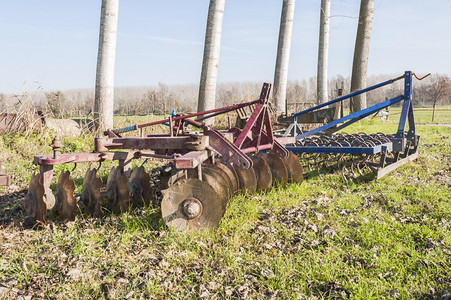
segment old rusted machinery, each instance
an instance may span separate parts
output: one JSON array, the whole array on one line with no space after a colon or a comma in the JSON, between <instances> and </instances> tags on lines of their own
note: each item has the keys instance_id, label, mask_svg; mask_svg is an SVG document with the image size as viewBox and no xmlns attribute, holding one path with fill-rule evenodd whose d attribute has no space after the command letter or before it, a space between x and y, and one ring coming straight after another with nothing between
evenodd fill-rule
<instances>
[{"instance_id":1,"label":"old rusted machinery","mask_svg":"<svg viewBox=\"0 0 451 300\"><path fill-rule=\"evenodd\" d=\"M322 172L332 169L340 169L345 180L365 175L367 171L375 173L376 178L380 178L389 172L417 158L418 154L417 150L420 136L416 134L412 100L412 76L420 80L428 76L429 74L420 78L410 71L406 71L403 75L352 93L292 115L293 122L282 136L296 136L297 143L285 146L289 150L299 155L304 165L311 171L316 170L320 177ZM391 84L399 80L404 80L404 93L400 95L338 119L306 132L298 132L297 120L303 115L363 93ZM367 134L363 133L349 134L338 131L364 118L375 114L397 103L401 103L402 107L397 132L393 134L377 133ZM406 122L409 128L405 130Z\"/></svg>"},{"instance_id":2,"label":"old rusted machinery","mask_svg":"<svg viewBox=\"0 0 451 300\"><path fill-rule=\"evenodd\" d=\"M294 137L274 138L268 105L268 98L271 84L264 84L259 99L250 102L187 115L175 115L163 120L106 131L103 136L95 137L95 150L91 153L60 153L62 146L57 138L52 142L53 154L35 156L33 163L40 166L40 172L33 175L24 205L29 215L37 223L46 223L45 215L48 209L56 210L63 218L73 220L78 206L78 202L82 203L86 212L96 218L104 215L104 207L107 203L112 212L118 213L135 206L149 205L156 189L162 189L161 206L162 217L167 225L178 230L189 230L216 227L224 214L229 197L240 190L250 193L260 190L269 190L274 182L284 185L289 181L303 182L303 170L298 157L286 149L283 144L294 143ZM50 189L54 165L102 162L103 161L118 161L118 165L111 169L105 187L95 168L90 168L85 174L80 202L74 196L75 185L68 170L60 173L56 194ZM201 123L205 119L242 109L245 107L253 107L252 113L242 129L236 127L223 131L216 130ZM159 175L159 187L154 186L144 164L132 169L132 159L158 158L167 162ZM168 123L169 133L145 135L143 128ZM139 131L139 135L122 137L126 132Z\"/></svg>"},{"instance_id":3,"label":"old rusted machinery","mask_svg":"<svg viewBox=\"0 0 451 300\"><path fill-rule=\"evenodd\" d=\"M11 184L11 180L9 175L6 174L3 170L2 164L0 160L0 186L9 186Z\"/></svg>"}]
</instances>

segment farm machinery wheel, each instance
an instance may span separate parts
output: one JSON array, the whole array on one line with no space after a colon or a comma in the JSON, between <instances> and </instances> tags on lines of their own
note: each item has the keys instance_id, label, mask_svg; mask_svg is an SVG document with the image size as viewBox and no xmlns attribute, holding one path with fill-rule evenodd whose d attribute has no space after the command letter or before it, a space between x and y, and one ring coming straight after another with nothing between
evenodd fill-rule
<instances>
[{"instance_id":1,"label":"farm machinery wheel","mask_svg":"<svg viewBox=\"0 0 451 300\"><path fill-rule=\"evenodd\" d=\"M269 191L272 187L272 181L273 181L271 169L264 159L258 156L253 156L252 158L253 164L253 168L256 176L257 184L257 190L260 190L264 192Z\"/></svg>"},{"instance_id":2,"label":"farm machinery wheel","mask_svg":"<svg viewBox=\"0 0 451 300\"><path fill-rule=\"evenodd\" d=\"M231 192L232 194L236 193L239 189L239 183L238 176L234 168L229 164L221 162L217 162L216 166L226 173L230 181L230 186Z\"/></svg>"},{"instance_id":3,"label":"farm machinery wheel","mask_svg":"<svg viewBox=\"0 0 451 300\"><path fill-rule=\"evenodd\" d=\"M104 214L103 209L103 205L105 201L105 198L101 191L103 184L101 177L97 177L97 169L88 169L85 174L82 193L81 200L85 207L88 214L94 217L103 217Z\"/></svg>"},{"instance_id":4,"label":"farm machinery wheel","mask_svg":"<svg viewBox=\"0 0 451 300\"><path fill-rule=\"evenodd\" d=\"M128 185L131 195L132 202L133 206L138 207L145 206L149 206L151 202L151 197L154 195L154 191L151 185L150 180L151 182L150 174L145 171L144 166L140 166L133 169L129 181Z\"/></svg>"},{"instance_id":5,"label":"farm machinery wheel","mask_svg":"<svg viewBox=\"0 0 451 300\"><path fill-rule=\"evenodd\" d=\"M243 169L239 167L233 166L234 169L237 175L238 180L240 189L244 192L251 194L255 193L257 189L257 178L253 168L245 169Z\"/></svg>"},{"instance_id":6,"label":"farm machinery wheel","mask_svg":"<svg viewBox=\"0 0 451 300\"><path fill-rule=\"evenodd\" d=\"M117 213L129 210L130 192L127 186L128 181L127 177L120 167L117 167L113 167L110 172L107 181L107 189L104 195L109 201L111 208L112 212Z\"/></svg>"},{"instance_id":7,"label":"farm machinery wheel","mask_svg":"<svg viewBox=\"0 0 451 300\"><path fill-rule=\"evenodd\" d=\"M303 168L301 164L299 158L292 152L290 150L288 156L282 159L287 169L288 177L288 181L295 183L302 183L304 177L303 176Z\"/></svg>"},{"instance_id":8,"label":"farm machinery wheel","mask_svg":"<svg viewBox=\"0 0 451 300\"><path fill-rule=\"evenodd\" d=\"M198 179L192 178L182 179L162 192L163 196L161 204L161 208L163 219L168 226L177 230L196 230L217 227L225 211L223 207L223 202L221 198L209 184Z\"/></svg>"},{"instance_id":9,"label":"farm machinery wheel","mask_svg":"<svg viewBox=\"0 0 451 300\"><path fill-rule=\"evenodd\" d=\"M215 191L218 195L222 203L222 207L225 211L228 199L232 194L230 186L231 186L231 182L227 174L220 168L214 165L210 164L202 164L201 169L202 167L202 180L210 185Z\"/></svg>"},{"instance_id":10,"label":"farm machinery wheel","mask_svg":"<svg viewBox=\"0 0 451 300\"><path fill-rule=\"evenodd\" d=\"M59 177L58 181L58 185L56 195L56 209L60 214L63 218L71 221L75 220L75 211L78 207L77 201L74 195L75 185L74 181L70 179L70 171L62 171Z\"/></svg>"},{"instance_id":11,"label":"farm machinery wheel","mask_svg":"<svg viewBox=\"0 0 451 300\"><path fill-rule=\"evenodd\" d=\"M28 189L28 192L24 200L24 206L26 211L28 215L34 222L44 224L46 223L45 216L47 209L47 205L44 199L45 190L42 182L40 174L33 174L30 185Z\"/></svg>"},{"instance_id":12,"label":"farm machinery wheel","mask_svg":"<svg viewBox=\"0 0 451 300\"><path fill-rule=\"evenodd\" d=\"M284 186L287 184L288 180L288 173L287 168L282 158L274 153L270 152L266 153L261 156L263 160L267 163L271 170L274 184Z\"/></svg>"}]
</instances>

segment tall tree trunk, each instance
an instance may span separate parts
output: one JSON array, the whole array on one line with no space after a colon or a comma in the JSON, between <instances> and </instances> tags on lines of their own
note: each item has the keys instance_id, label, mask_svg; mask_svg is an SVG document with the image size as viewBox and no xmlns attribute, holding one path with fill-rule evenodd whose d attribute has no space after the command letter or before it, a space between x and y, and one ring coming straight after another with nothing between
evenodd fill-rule
<instances>
[{"instance_id":1,"label":"tall tree trunk","mask_svg":"<svg viewBox=\"0 0 451 300\"><path fill-rule=\"evenodd\" d=\"M351 80L351 91L355 91L366 87L367 83L367 70L372 26L374 7L374 0L361 0L361 3L359 15L359 21L357 31L355 46ZM350 108L351 112L355 112L367 108L366 94L362 94L352 98Z\"/></svg>"},{"instance_id":2,"label":"tall tree trunk","mask_svg":"<svg viewBox=\"0 0 451 300\"><path fill-rule=\"evenodd\" d=\"M113 115L114 93L114 75L116 48L118 18L119 0L102 0L98 53L95 94L94 119L95 129L98 130L104 128L113 128Z\"/></svg>"},{"instance_id":3,"label":"tall tree trunk","mask_svg":"<svg viewBox=\"0 0 451 300\"><path fill-rule=\"evenodd\" d=\"M328 56L329 38L330 16L330 0L321 0L319 43L318 52L317 81L317 102L318 104L326 102L328 99Z\"/></svg>"},{"instance_id":4,"label":"tall tree trunk","mask_svg":"<svg viewBox=\"0 0 451 300\"><path fill-rule=\"evenodd\" d=\"M274 80L274 87L273 92L275 107L279 114L286 112L286 92L288 76L288 70L292 32L292 28L294 16L295 0L283 0L283 2L279 34L277 55L276 62Z\"/></svg>"},{"instance_id":5,"label":"tall tree trunk","mask_svg":"<svg viewBox=\"0 0 451 300\"><path fill-rule=\"evenodd\" d=\"M434 101L433 104L432 120L432 124L433 123L435 119L435 115L436 105L437 101Z\"/></svg>"},{"instance_id":6,"label":"tall tree trunk","mask_svg":"<svg viewBox=\"0 0 451 300\"><path fill-rule=\"evenodd\" d=\"M225 4L225 0L210 0L207 24L206 30L204 50L202 67L199 90L198 105L198 112L213 109L215 108L215 102L216 86L220 49L221 36L224 10ZM210 125L215 121L211 118L206 120L206 124Z\"/></svg>"}]
</instances>

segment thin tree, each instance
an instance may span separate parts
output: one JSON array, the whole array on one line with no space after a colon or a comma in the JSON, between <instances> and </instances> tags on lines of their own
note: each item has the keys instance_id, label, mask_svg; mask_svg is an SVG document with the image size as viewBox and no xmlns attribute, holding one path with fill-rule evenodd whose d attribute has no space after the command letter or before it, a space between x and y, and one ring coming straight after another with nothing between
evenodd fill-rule
<instances>
[{"instance_id":1,"label":"thin tree","mask_svg":"<svg viewBox=\"0 0 451 300\"><path fill-rule=\"evenodd\" d=\"M330 17L330 0L321 0L320 19L319 43L318 52L317 79L317 102L318 104L326 102L328 98L328 57L329 39Z\"/></svg>"},{"instance_id":2,"label":"thin tree","mask_svg":"<svg viewBox=\"0 0 451 300\"><path fill-rule=\"evenodd\" d=\"M351 91L355 91L366 87L367 83L367 70L372 26L374 7L374 0L361 0L358 25L355 45L351 81ZM355 112L367 108L366 93L359 95L352 98L350 108L351 112Z\"/></svg>"},{"instance_id":3,"label":"thin tree","mask_svg":"<svg viewBox=\"0 0 451 300\"><path fill-rule=\"evenodd\" d=\"M431 77L431 83L427 87L427 94L431 100L433 105L432 118L432 122L435 122L435 117L436 105L442 101L445 97L450 94L451 90L451 78L444 74L438 74Z\"/></svg>"},{"instance_id":4,"label":"thin tree","mask_svg":"<svg viewBox=\"0 0 451 300\"><path fill-rule=\"evenodd\" d=\"M104 128L113 128L113 115L114 93L114 75L116 48L118 18L119 0L102 0L98 53L96 78L94 116L95 129L98 130Z\"/></svg>"},{"instance_id":5,"label":"thin tree","mask_svg":"<svg viewBox=\"0 0 451 300\"><path fill-rule=\"evenodd\" d=\"M225 4L225 0L210 0L207 23L203 59L198 98L198 112L213 109L215 108L216 87L219 59L223 17ZM214 122L213 118L207 119L206 124L210 125Z\"/></svg>"},{"instance_id":6,"label":"thin tree","mask_svg":"<svg viewBox=\"0 0 451 300\"><path fill-rule=\"evenodd\" d=\"M278 42L278 46L275 70L273 94L275 107L278 114L285 112L286 108L286 93L288 77L288 70L292 32L292 28L294 16L295 0L283 0Z\"/></svg>"}]
</instances>

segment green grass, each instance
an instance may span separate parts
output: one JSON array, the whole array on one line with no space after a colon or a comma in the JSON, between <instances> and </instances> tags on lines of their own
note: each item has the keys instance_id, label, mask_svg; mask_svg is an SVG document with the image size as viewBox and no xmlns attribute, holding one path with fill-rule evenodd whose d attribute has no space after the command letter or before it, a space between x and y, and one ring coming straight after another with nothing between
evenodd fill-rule
<instances>
[{"instance_id":1,"label":"green grass","mask_svg":"<svg viewBox=\"0 0 451 300\"><path fill-rule=\"evenodd\" d=\"M378 180L345 183L338 173L306 179L301 185L291 184L284 188L276 187L267 193L234 196L229 201L227 210L218 228L202 232L178 233L165 228L158 207L127 212L117 216L107 215L103 220L90 219L78 212L76 222L61 222L50 214L49 225L42 229L29 229L23 224L24 212L20 205L21 195L14 196L4 187L0 210L0 297L11 297L31 295L37 298L89 299L110 298L150 298L173 299L221 298L286 299L306 298L397 299L434 299L451 290L451 193L449 184L451 177L451 127L423 125L416 128L421 137L419 158ZM24 138L19 135L2 136L0 147L4 156L3 163L17 185L26 187L31 175L31 157L39 152L50 153L51 136L33 136ZM398 121L373 119L357 122L347 132L396 132ZM91 137L85 136L77 139L64 139L65 151L92 151ZM87 166L79 166L72 176L82 178ZM104 178L111 164L104 169ZM128 123L138 123L129 118Z\"/></svg>"},{"instance_id":2,"label":"green grass","mask_svg":"<svg viewBox=\"0 0 451 300\"><path fill-rule=\"evenodd\" d=\"M451 124L451 105L443 105L441 106L437 106L435 114L434 121L432 121L432 114L433 110L432 107L414 107L414 116L416 124ZM401 112L401 106L397 107L390 107L389 114L389 121L393 121L397 123L399 119ZM345 114L349 114L349 109L345 109ZM379 118L375 117L373 118L376 120Z\"/></svg>"}]
</instances>

